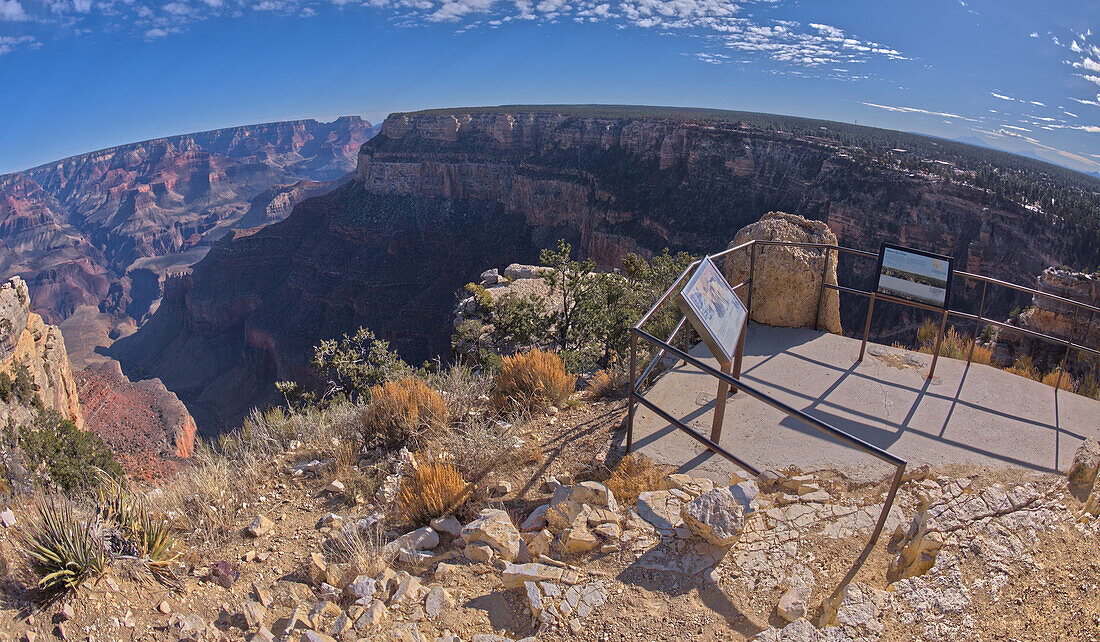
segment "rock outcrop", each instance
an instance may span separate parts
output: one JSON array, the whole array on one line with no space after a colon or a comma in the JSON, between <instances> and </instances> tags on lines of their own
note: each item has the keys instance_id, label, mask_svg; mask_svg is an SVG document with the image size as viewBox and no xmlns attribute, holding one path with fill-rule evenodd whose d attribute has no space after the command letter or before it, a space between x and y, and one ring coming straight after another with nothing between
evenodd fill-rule
<instances>
[{"instance_id":1,"label":"rock outcrop","mask_svg":"<svg viewBox=\"0 0 1100 642\"><path fill-rule=\"evenodd\" d=\"M752 275L750 316L757 322L774 326L820 328L837 334L842 331L839 304L839 291L828 289L822 293L822 282L836 286L838 252L828 252L828 262L826 266L826 249L760 245L755 248L755 267ZM837 237L824 223L781 212L770 212L758 221L739 230L729 247L735 247L751 240L822 244L837 246ZM738 251L725 260L724 272L730 283L736 285L750 279L751 252Z\"/></svg>"},{"instance_id":2,"label":"rock outcrop","mask_svg":"<svg viewBox=\"0 0 1100 642\"><path fill-rule=\"evenodd\" d=\"M1008 322L1022 328L1061 338L1095 348L1100 348L1100 321L1084 310L1075 314L1076 306L1033 294L1030 306ZM1048 267L1036 278L1034 287L1039 291L1100 308L1100 273L1090 274L1057 267ZM1049 369L1059 364L1064 354L1063 346L1033 338L1006 328L999 328L993 346L995 359L1002 363L1011 364L1020 356L1031 356L1035 363Z\"/></svg>"},{"instance_id":3,"label":"rock outcrop","mask_svg":"<svg viewBox=\"0 0 1100 642\"><path fill-rule=\"evenodd\" d=\"M15 380L17 368L25 366L35 388L35 393L45 408L56 411L82 429L85 423L78 396L77 387L72 373L63 338L59 329L44 322L41 316L32 311L30 294L26 283L20 277L13 277L0 286L0 371ZM10 419L19 422L29 420L26 409L22 407L14 403L0 403L0 422L6 423Z\"/></svg>"},{"instance_id":4,"label":"rock outcrop","mask_svg":"<svg viewBox=\"0 0 1100 642\"><path fill-rule=\"evenodd\" d=\"M76 378L83 411L90 429L98 433L116 454L126 454L136 458L163 457L190 457L193 451L196 432L195 422L176 396L165 388L158 378L132 382L124 376L117 361L110 361L103 364L93 365L77 373Z\"/></svg>"},{"instance_id":5,"label":"rock outcrop","mask_svg":"<svg viewBox=\"0 0 1100 642\"><path fill-rule=\"evenodd\" d=\"M960 182L904 172L891 165L857 161L856 151L836 142L727 120L629 110L516 109L393 113L360 152L355 179L337 190L298 204L288 219L253 232L229 234L185 279L166 284L161 306L145 326L113 347L126 372L157 376L188 405L203 432L235 425L253 405L278 401L272 383L283 378L318 384L306 365L315 342L367 326L413 363L449 353L454 294L489 266L536 263L540 250L564 238L583 256L616 266L627 252L651 253L665 249L712 253L736 231L771 211L787 211L828 224L843 245L875 250L885 240L952 253L962 268L976 266L995 277L1024 282L1053 262L1096 263L1099 257L1074 234L1016 204ZM887 339L915 327L921 316L889 310L875 316L874 336ZM842 259L836 271L842 284L869 277L875 262ZM858 300L845 314L862 315ZM1005 301L990 300L986 307L993 311ZM959 297L978 296L960 287Z\"/></svg>"}]
</instances>

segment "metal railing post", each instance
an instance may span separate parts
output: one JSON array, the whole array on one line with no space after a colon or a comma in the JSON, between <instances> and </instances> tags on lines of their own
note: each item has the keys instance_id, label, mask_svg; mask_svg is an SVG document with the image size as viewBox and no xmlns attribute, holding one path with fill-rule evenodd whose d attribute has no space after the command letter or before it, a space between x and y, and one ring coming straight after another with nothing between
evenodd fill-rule
<instances>
[{"instance_id":1,"label":"metal railing post","mask_svg":"<svg viewBox=\"0 0 1100 642\"><path fill-rule=\"evenodd\" d=\"M821 284L819 290L819 296L817 306L815 312L814 329L817 330L820 328L820 314L823 301L823 297L826 286L826 279L828 271L829 254L831 250L831 247L826 247L825 251L824 260L821 276ZM838 254L838 265L839 263L839 252Z\"/></svg>"},{"instance_id":2,"label":"metal railing post","mask_svg":"<svg viewBox=\"0 0 1100 642\"><path fill-rule=\"evenodd\" d=\"M636 404L637 370L637 351L638 345L636 333L630 332L630 386L628 396L628 415L627 426L626 449L627 454L632 451L632 440L634 424Z\"/></svg>"},{"instance_id":3,"label":"metal railing post","mask_svg":"<svg viewBox=\"0 0 1100 642\"><path fill-rule=\"evenodd\" d=\"M860 351L857 359L857 363L862 361L864 357L871 323L872 314L877 296L877 292L871 292L870 299L865 324Z\"/></svg>"},{"instance_id":4,"label":"metal railing post","mask_svg":"<svg viewBox=\"0 0 1100 642\"><path fill-rule=\"evenodd\" d=\"M1079 308L1075 307L1073 321L1071 325L1069 336L1069 343L1066 347L1059 369L1059 375L1055 387L1055 394L1056 396L1065 372L1065 366L1069 356L1074 335L1076 330ZM1083 341L1087 341L1087 335Z\"/></svg>"},{"instance_id":5,"label":"metal railing post","mask_svg":"<svg viewBox=\"0 0 1100 642\"><path fill-rule=\"evenodd\" d=\"M970 349L968 352L967 363L968 367L972 361L972 357L975 345L981 331L981 326L988 283L983 282L982 294L979 307L978 316L976 322L974 334L974 339L971 343Z\"/></svg>"},{"instance_id":6,"label":"metal railing post","mask_svg":"<svg viewBox=\"0 0 1100 642\"><path fill-rule=\"evenodd\" d=\"M935 344L931 362L928 374L926 378L931 380L933 377L942 344L948 313L946 309L943 312Z\"/></svg>"},{"instance_id":7,"label":"metal railing post","mask_svg":"<svg viewBox=\"0 0 1100 642\"><path fill-rule=\"evenodd\" d=\"M751 320L752 301L754 288L755 262L757 243L754 240L750 248L750 264L748 281L749 281L746 305L746 317Z\"/></svg>"}]
</instances>

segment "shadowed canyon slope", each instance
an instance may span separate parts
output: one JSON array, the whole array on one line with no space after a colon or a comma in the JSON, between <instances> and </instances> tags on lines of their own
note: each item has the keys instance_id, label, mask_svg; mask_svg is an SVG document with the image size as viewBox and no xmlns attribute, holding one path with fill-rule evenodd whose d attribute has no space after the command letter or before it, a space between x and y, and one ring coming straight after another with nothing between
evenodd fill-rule
<instances>
[{"instance_id":1,"label":"shadowed canyon slope","mask_svg":"<svg viewBox=\"0 0 1100 642\"><path fill-rule=\"evenodd\" d=\"M335 191L297 204L289 218L256 231L237 232L218 243L190 275L168 281L160 308L139 332L116 343L113 350L131 377L157 376L188 405L204 433L234 424L254 404L273 401L275 379L309 379L306 361L315 342L366 325L391 342L411 362L447 353L453 293L487 267L537 260L538 250L563 237L602 264L614 264L630 251L651 252L667 247L701 253L723 249L738 229L774 209L825 221L844 245L873 250L888 240L953 254L961 267L1025 284L1050 263L1097 264L1096 235L958 180L909 170L836 140L785 132L759 123L762 115L675 110L568 108L438 110L390 116L360 152L355 178ZM867 287L874 263L841 263L841 281Z\"/></svg>"},{"instance_id":2,"label":"shadowed canyon slope","mask_svg":"<svg viewBox=\"0 0 1100 642\"><path fill-rule=\"evenodd\" d=\"M185 268L201 258L211 243L234 227L260 225L284 217L296 201L331 188L354 167L357 150L376 130L360 117L343 117L329 124L306 120L246 126L158 139L101 150L0 177L0 278L19 275L28 281L35 309L49 322L60 323L85 305L116 318L127 317L140 321L160 297L160 281L167 272Z\"/></svg>"}]
</instances>

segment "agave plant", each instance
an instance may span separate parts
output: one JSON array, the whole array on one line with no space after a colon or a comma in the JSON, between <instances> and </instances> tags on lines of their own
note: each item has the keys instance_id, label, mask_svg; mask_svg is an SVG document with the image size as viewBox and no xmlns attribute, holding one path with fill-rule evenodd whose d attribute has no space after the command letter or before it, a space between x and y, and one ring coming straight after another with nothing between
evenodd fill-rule
<instances>
[{"instance_id":1,"label":"agave plant","mask_svg":"<svg viewBox=\"0 0 1100 642\"><path fill-rule=\"evenodd\" d=\"M58 592L76 589L84 582L100 575L105 571L108 559L102 543L94 530L92 521L82 522L75 514L71 504L58 498L45 501L38 506L39 523L33 523L23 535L23 547L30 560L31 569L39 576L39 587L48 592Z\"/></svg>"}]
</instances>

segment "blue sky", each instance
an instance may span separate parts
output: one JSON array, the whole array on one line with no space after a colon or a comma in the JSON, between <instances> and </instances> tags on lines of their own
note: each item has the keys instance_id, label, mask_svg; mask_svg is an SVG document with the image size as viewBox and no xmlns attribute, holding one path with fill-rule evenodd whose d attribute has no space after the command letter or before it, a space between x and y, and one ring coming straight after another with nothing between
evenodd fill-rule
<instances>
[{"instance_id":1,"label":"blue sky","mask_svg":"<svg viewBox=\"0 0 1100 642\"><path fill-rule=\"evenodd\" d=\"M605 0L183 0L0 0L0 173L103 147L177 133L275 120L360 114L376 122L392 111L451 106L526 103L598 103L673 105L737 109L816 117L971 140L1035 156L1081 170L1100 171L1100 2L1089 0L1042 3L1007 0L851 1Z\"/></svg>"}]
</instances>

